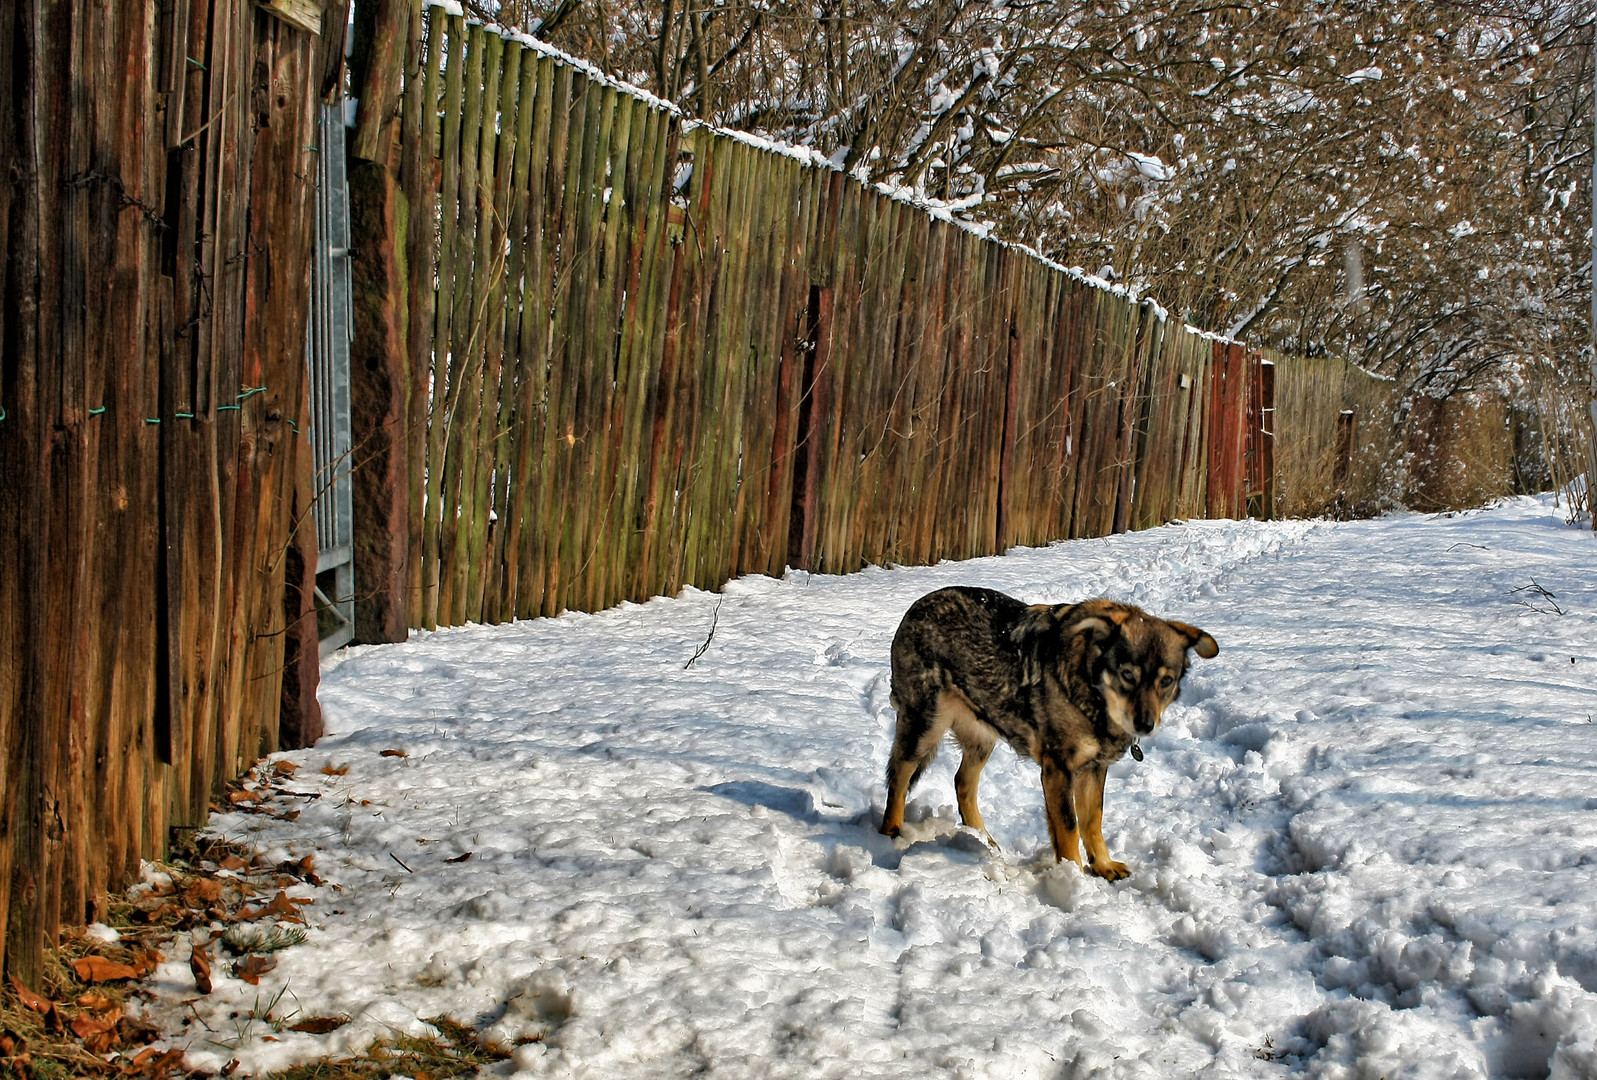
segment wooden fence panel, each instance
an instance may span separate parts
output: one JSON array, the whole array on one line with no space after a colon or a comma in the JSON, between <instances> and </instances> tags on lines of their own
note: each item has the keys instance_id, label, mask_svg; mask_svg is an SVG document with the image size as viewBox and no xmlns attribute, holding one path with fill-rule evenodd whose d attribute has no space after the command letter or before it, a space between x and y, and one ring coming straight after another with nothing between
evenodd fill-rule
<instances>
[{"instance_id":1,"label":"wooden fence panel","mask_svg":"<svg viewBox=\"0 0 1597 1080\"><path fill-rule=\"evenodd\" d=\"M142 858L162 858L173 827L199 824L223 786L264 750L318 734L314 714L282 720L285 685L315 685L315 648L300 572L316 562L311 529L294 530L313 497L306 481L304 342L312 195L301 178L314 172L316 101L329 68L323 43L248 4L43 5L21 0L0 37L0 153L9 165L0 188L0 644L0 735L8 749L0 777L0 918L6 972L37 987L43 947L62 927L103 914L105 894L128 885Z\"/></svg>"},{"instance_id":2,"label":"wooden fence panel","mask_svg":"<svg viewBox=\"0 0 1597 1080\"><path fill-rule=\"evenodd\" d=\"M1065 536L1097 535L1240 503L1242 453L1216 446L1212 417L1228 418L1250 400L1231 390L1230 354L1144 304L974 234L836 173L696 124L586 73L539 44L509 43L436 7L412 20L428 30L407 61L404 150L425 213L435 215L436 253L423 246L410 310L434 315L412 320L415 412L411 488L416 622L426 626L589 609L792 566L827 572L976 555Z\"/></svg>"}]
</instances>

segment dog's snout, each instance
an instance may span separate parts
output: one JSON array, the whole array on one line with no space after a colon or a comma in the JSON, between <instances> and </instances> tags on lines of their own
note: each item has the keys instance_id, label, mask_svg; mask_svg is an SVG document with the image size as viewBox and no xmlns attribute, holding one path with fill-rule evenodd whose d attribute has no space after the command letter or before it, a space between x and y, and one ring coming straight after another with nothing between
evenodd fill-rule
<instances>
[{"instance_id":1,"label":"dog's snout","mask_svg":"<svg viewBox=\"0 0 1597 1080\"><path fill-rule=\"evenodd\" d=\"M1145 706L1138 709L1134 722L1135 731L1140 735L1147 735L1152 733L1158 725L1162 717L1162 709L1159 705Z\"/></svg>"}]
</instances>

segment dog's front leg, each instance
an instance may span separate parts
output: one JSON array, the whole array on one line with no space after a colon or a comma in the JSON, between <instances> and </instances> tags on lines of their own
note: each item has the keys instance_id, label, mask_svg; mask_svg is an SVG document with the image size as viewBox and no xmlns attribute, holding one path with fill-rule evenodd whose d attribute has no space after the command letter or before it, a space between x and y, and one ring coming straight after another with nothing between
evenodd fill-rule
<instances>
[{"instance_id":1,"label":"dog's front leg","mask_svg":"<svg viewBox=\"0 0 1597 1080\"><path fill-rule=\"evenodd\" d=\"M1094 760L1072 775L1074 803L1080 815L1081 837L1086 850L1089 870L1109 881L1117 881L1130 874L1128 866L1111 858L1102 834L1103 798L1107 766Z\"/></svg>"},{"instance_id":2,"label":"dog's front leg","mask_svg":"<svg viewBox=\"0 0 1597 1080\"><path fill-rule=\"evenodd\" d=\"M1061 862L1068 860L1081 867L1081 860L1076 809L1074 804L1072 774L1045 752L1041 760L1043 790L1045 802L1045 812L1056 858Z\"/></svg>"}]
</instances>

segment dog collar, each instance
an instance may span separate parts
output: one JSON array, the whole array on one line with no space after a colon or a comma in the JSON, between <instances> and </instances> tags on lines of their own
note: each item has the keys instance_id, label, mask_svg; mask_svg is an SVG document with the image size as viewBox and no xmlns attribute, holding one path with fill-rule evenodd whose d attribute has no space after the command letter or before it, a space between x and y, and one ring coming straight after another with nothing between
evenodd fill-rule
<instances>
[{"instance_id":1,"label":"dog collar","mask_svg":"<svg viewBox=\"0 0 1597 1080\"><path fill-rule=\"evenodd\" d=\"M1140 747L1139 742L1134 740L1129 749L1132 757L1135 761L1140 762L1144 759L1144 754Z\"/></svg>"}]
</instances>

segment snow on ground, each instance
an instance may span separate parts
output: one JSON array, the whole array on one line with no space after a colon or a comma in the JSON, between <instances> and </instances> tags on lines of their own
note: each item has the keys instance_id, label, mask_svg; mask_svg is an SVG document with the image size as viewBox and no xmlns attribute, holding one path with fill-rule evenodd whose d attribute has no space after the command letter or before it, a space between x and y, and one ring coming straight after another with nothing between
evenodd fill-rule
<instances>
[{"instance_id":1,"label":"snow on ground","mask_svg":"<svg viewBox=\"0 0 1597 1080\"><path fill-rule=\"evenodd\" d=\"M871 569L844 577L758 577L596 614L418 634L408 644L350 649L328 666L321 694L332 733L313 750L281 755L304 766L289 786L318 793L295 822L224 813L213 830L283 857L313 854L326 886L309 888L311 936L255 988L220 973L212 996L196 996L182 946L163 968L156 1012L195 1068L239 1060L245 1074L350 1049L442 1013L475 1023L505 1043L533 1036L502 1069L531 1077L1235 1077L1299 1072L1328 1077L1597 1076L1597 546L1542 500L1519 499L1482 512L1346 523L1199 522L928 568ZM1112 768L1104 824L1111 850L1134 874L1114 885L1051 862L1037 769L1001 746L983 778L981 805L999 852L956 824L949 751L913 795L904 839L877 834L893 715L888 699L888 644L902 612L922 593L954 582L993 586L1037 603L1109 595L1207 628L1221 653L1195 665L1142 762ZM350 1014L355 1022L320 1037L238 1020L285 990L277 1013Z\"/></svg>"}]
</instances>

